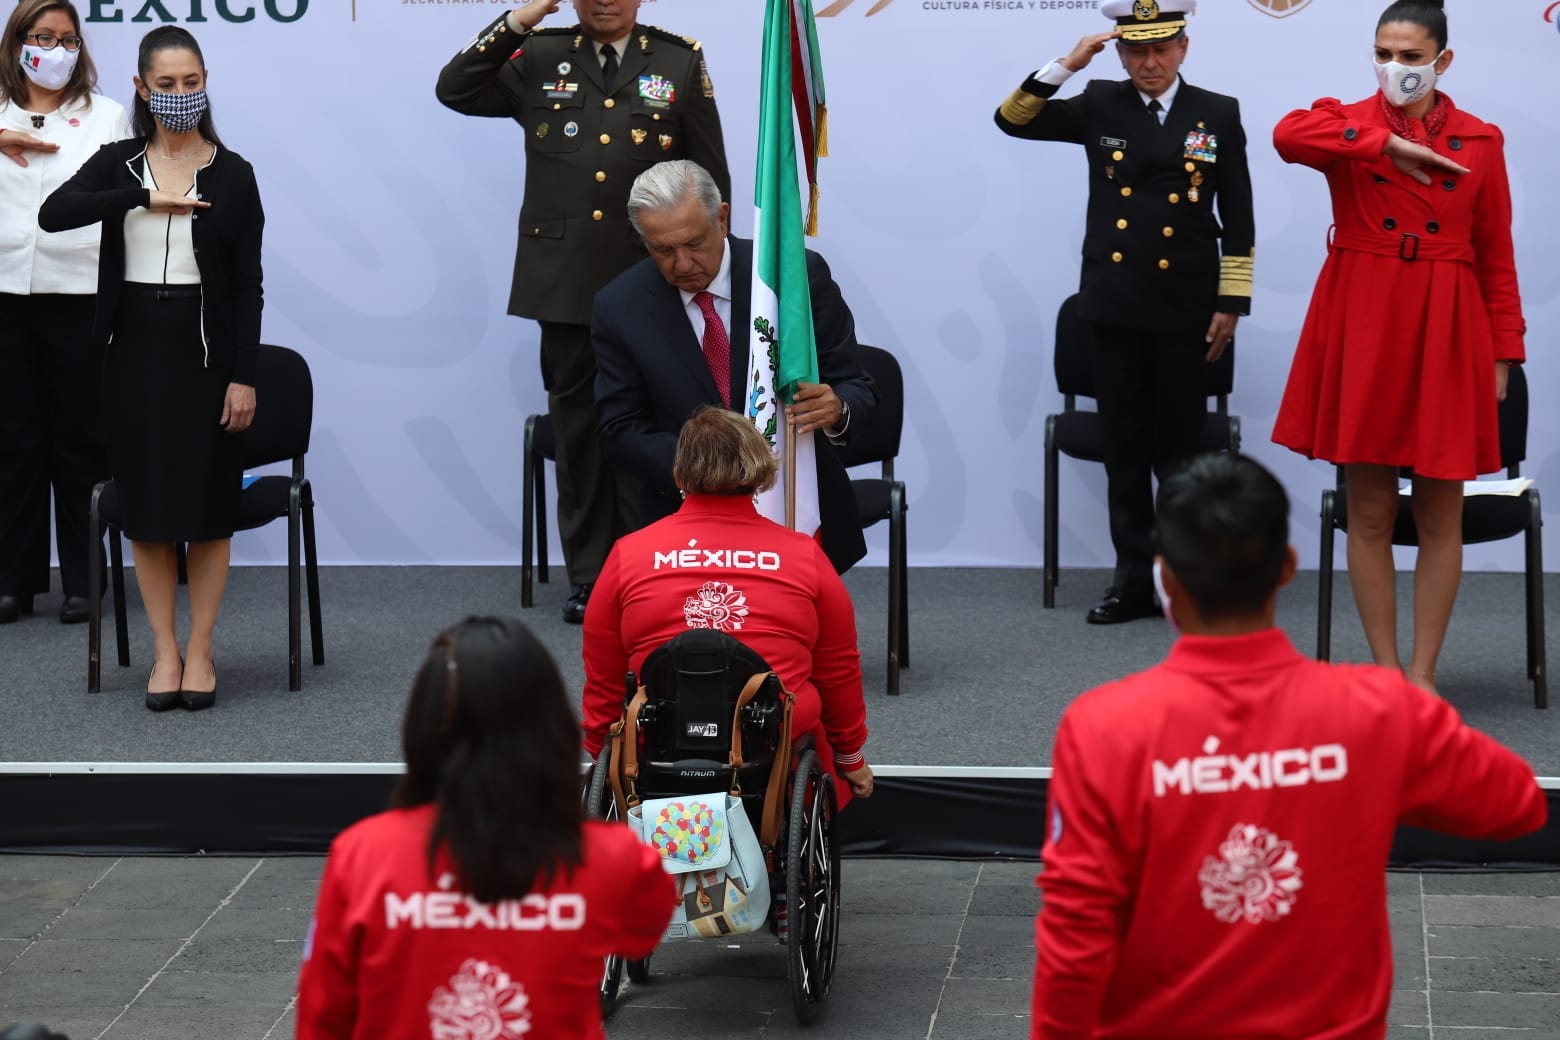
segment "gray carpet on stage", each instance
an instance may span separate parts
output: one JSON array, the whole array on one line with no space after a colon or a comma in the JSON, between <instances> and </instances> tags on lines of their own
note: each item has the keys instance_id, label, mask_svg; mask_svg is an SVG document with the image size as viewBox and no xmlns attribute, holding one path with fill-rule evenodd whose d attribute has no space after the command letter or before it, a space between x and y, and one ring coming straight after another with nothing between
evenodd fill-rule
<instances>
[{"instance_id":1,"label":"gray carpet on stage","mask_svg":"<svg viewBox=\"0 0 1560 1040\"><path fill-rule=\"evenodd\" d=\"M468 613L520 613L554 652L572 689L581 686L580 629L561 623L560 608L568 589L560 572L537 589L536 608L521 612L517 568L332 567L321 571L327 664L309 666L306 629L303 691L287 691L286 580L283 568L236 568L217 632L218 705L208 712L152 714L141 706L151 646L132 578L128 595L132 667L116 666L111 617L105 617L103 694L86 694L86 627L57 623L58 594L38 598L38 614L0 630L0 761L399 762L399 717L411 677L438 629ZM846 576L855 599L872 734L867 753L876 764L1035 766L1048 764L1056 722L1069 700L1086 688L1159 661L1172 640L1167 626L1157 619L1110 627L1088 626L1082 616L1109 579L1105 571L1065 570L1055 610L1042 609L1038 570L913 569L910 579L912 667L904 672L901 697L885 696L886 571L864 567ZM1537 713L1526 677L1521 575L1469 574L1463 585L1440 670L1441 689L1470 722L1524 753L1541 775L1560 775L1560 707ZM1280 598L1280 621L1303 652L1315 652L1317 575L1307 571ZM1334 613L1334 660L1357 661L1368 657L1345 579L1340 573ZM1560 574L1546 580L1547 628L1560 632ZM1400 589L1403 640L1410 630L1408 575Z\"/></svg>"}]
</instances>

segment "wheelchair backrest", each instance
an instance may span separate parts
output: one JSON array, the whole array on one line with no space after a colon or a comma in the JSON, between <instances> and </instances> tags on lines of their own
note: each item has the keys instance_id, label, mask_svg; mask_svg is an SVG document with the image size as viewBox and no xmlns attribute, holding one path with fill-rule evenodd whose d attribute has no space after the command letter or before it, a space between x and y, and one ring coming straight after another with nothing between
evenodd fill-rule
<instances>
[{"instance_id":1,"label":"wheelchair backrest","mask_svg":"<svg viewBox=\"0 0 1560 1040\"><path fill-rule=\"evenodd\" d=\"M642 759L667 763L692 759L726 763L731 749L734 712L739 695L751 676L771 670L761 655L725 633L707 629L695 629L679 635L646 656L639 678L647 693L650 711L642 713L644 744ZM758 765L772 754L778 734L769 719L777 721L781 688L778 679L771 678L752 701L741 726L744 763Z\"/></svg>"}]
</instances>

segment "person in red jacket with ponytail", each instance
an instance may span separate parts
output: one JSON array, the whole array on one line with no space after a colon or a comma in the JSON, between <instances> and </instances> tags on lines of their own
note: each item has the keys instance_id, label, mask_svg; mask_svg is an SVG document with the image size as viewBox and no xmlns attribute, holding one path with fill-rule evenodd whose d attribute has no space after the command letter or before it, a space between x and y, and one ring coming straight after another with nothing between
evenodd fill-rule
<instances>
[{"instance_id":1,"label":"person in red jacket with ponytail","mask_svg":"<svg viewBox=\"0 0 1560 1040\"><path fill-rule=\"evenodd\" d=\"M1511 199L1500 129L1458 108L1435 86L1453 63L1442 0L1398 0L1381 15L1374 45L1377 94L1348 106L1328 97L1282 118L1273 134L1280 157L1324 172L1333 200L1334 226L1274 428L1273 440L1304 455L1344 466L1347 489L1349 577L1373 660L1382 667L1399 668L1395 575L1391 540L1399 505L1399 469L1413 470L1412 508L1419 545L1415 574L1413 651L1405 672L1413 682L1434 691L1436 666L1452 612L1462 568L1462 482L1501 469L1497 405L1504 397L1509 366L1525 360L1525 330L1514 260Z\"/></svg>"}]
</instances>

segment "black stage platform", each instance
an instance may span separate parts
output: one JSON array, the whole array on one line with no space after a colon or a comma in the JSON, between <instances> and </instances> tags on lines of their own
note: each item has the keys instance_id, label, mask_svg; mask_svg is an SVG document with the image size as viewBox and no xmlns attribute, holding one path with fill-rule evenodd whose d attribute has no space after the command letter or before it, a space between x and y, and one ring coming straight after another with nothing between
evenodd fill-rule
<instances>
[{"instance_id":1,"label":"black stage platform","mask_svg":"<svg viewBox=\"0 0 1560 1040\"><path fill-rule=\"evenodd\" d=\"M429 641L441 626L468 613L520 613L553 650L571 684L579 686L579 629L560 622L560 581L538 587L536 608L520 612L516 568L342 568L322 572L327 664L305 668L303 691L287 691L285 574L277 568L236 568L218 632L219 703L213 712L152 714L140 706L150 646L132 584L130 595L131 668L116 667L108 624L102 694L86 694L86 630L54 621L55 599L39 598L39 615L0 629L0 850L316 852L344 824L381 807L398 769L398 724L404 693ZM1090 686L1158 661L1172 640L1159 620L1106 628L1085 625L1082 615L1109 577L1102 571L1065 571L1055 610L1041 608L1038 570L914 569L911 574L911 662L899 697L885 695L886 576L882 569L860 568L846 578L856 600L872 731L867 753L884 778L879 796L843 819L849 850L862 855L1032 856L1039 842L1043 792L1056 721L1071 698ZM1466 579L1441 669L1442 692L1471 722L1523 753L1543 778L1560 778L1560 709L1536 712L1525 675L1520 575L1472 574ZM1405 832L1397 851L1399 863L1560 865L1560 824L1513 846L1484 847ZM1315 574L1305 573L1282 597L1280 621L1303 650L1315 648ZM1334 627L1334 660L1360 660L1366 653L1344 582L1340 584ZM1556 629L1560 576L1547 577L1548 627ZM1560 796L1560 779L1545 779L1554 803Z\"/></svg>"}]
</instances>

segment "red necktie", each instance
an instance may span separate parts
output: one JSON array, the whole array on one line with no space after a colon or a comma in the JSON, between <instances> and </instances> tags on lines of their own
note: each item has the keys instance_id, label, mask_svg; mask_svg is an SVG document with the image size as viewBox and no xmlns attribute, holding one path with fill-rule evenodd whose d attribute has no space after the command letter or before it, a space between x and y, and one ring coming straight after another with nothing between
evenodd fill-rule
<instances>
[{"instance_id":1,"label":"red necktie","mask_svg":"<svg viewBox=\"0 0 1560 1040\"><path fill-rule=\"evenodd\" d=\"M715 308L713 295L707 291L701 291L695 294L694 300L703 315L705 323L702 345L706 361L724 406L730 408L730 344L727 332Z\"/></svg>"}]
</instances>

